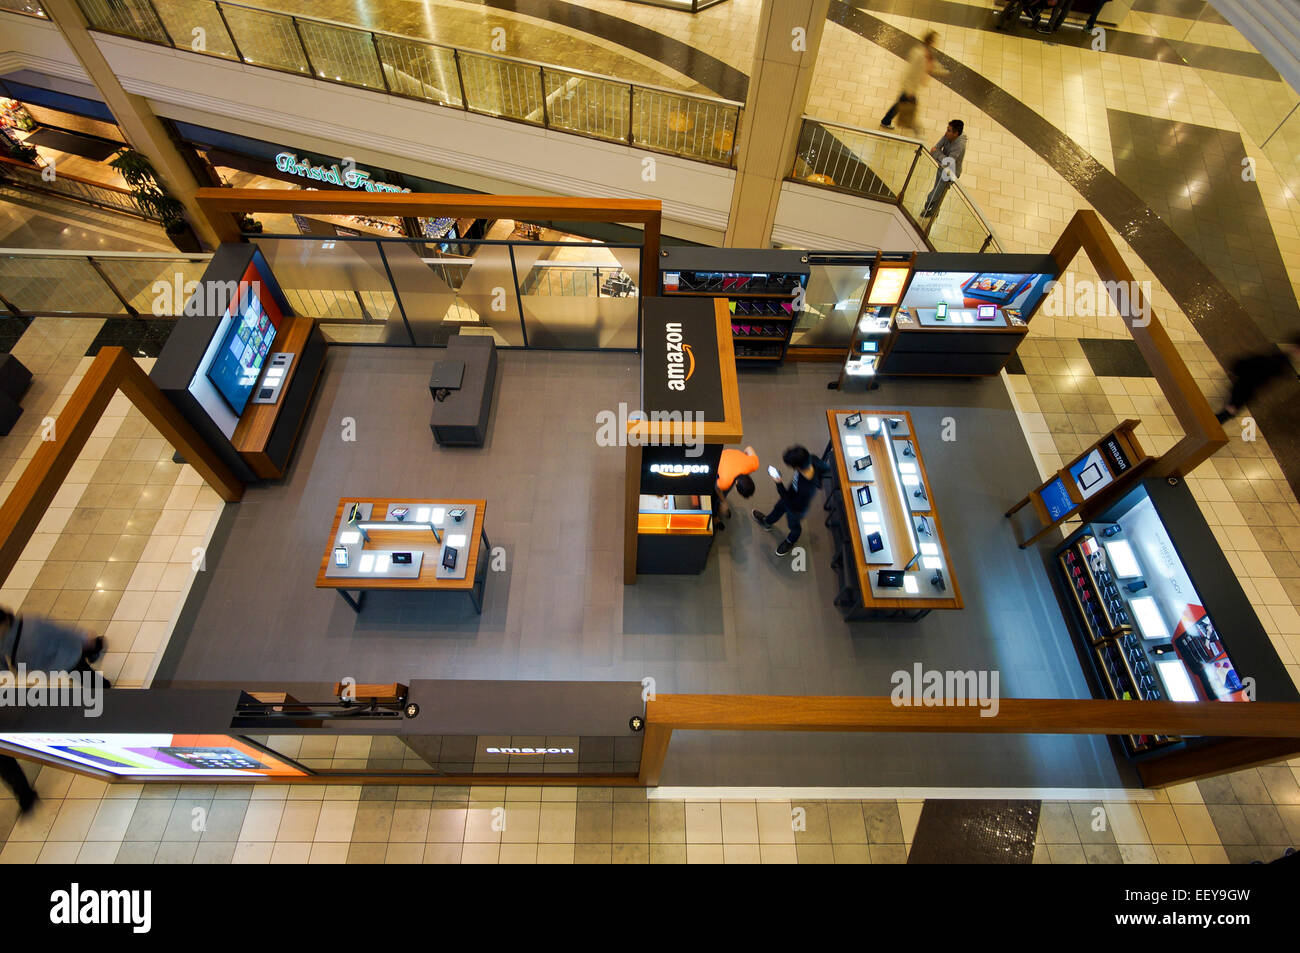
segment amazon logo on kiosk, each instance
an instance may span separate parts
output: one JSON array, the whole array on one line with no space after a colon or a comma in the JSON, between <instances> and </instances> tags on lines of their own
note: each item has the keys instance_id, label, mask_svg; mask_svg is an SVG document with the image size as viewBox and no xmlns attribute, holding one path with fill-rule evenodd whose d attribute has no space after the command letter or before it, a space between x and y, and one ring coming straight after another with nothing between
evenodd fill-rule
<instances>
[{"instance_id":1,"label":"amazon logo on kiosk","mask_svg":"<svg viewBox=\"0 0 1300 953\"><path fill-rule=\"evenodd\" d=\"M653 463L648 468L651 473L666 477L681 477L691 475L709 474L711 468L709 464L703 463L689 464L667 463Z\"/></svg>"},{"instance_id":2,"label":"amazon logo on kiosk","mask_svg":"<svg viewBox=\"0 0 1300 953\"><path fill-rule=\"evenodd\" d=\"M685 391L687 382L693 377L696 367L695 357L691 345L683 342L682 324L678 322L670 322L665 325L668 388L675 391Z\"/></svg>"}]
</instances>

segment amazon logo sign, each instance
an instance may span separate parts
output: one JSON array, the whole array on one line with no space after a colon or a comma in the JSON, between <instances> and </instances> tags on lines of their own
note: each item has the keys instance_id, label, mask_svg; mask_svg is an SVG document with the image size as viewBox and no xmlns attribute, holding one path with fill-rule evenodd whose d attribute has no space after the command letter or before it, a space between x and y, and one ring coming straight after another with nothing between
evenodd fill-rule
<instances>
[{"instance_id":1,"label":"amazon logo sign","mask_svg":"<svg viewBox=\"0 0 1300 953\"><path fill-rule=\"evenodd\" d=\"M683 342L682 326L680 322L669 322L665 326L667 369L667 384L669 389L676 391L685 391L687 382L692 378L696 369L696 361L691 345Z\"/></svg>"}]
</instances>

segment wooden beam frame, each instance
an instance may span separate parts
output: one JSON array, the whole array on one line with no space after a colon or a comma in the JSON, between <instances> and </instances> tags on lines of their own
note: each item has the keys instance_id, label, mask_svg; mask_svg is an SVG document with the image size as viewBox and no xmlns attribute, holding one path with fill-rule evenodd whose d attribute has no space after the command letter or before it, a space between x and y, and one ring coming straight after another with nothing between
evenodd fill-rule
<instances>
[{"instance_id":1,"label":"wooden beam frame","mask_svg":"<svg viewBox=\"0 0 1300 953\"><path fill-rule=\"evenodd\" d=\"M1142 774L1146 783L1165 785L1254 763L1266 763L1300 752L1300 705L1292 703L1154 702L1130 700L1067 699L1000 699L995 717L984 717L974 700L969 705L901 706L889 697L717 695L661 695L648 702L640 775L646 785L658 784L673 730L732 731L797 731L898 733L921 732L999 734L1175 734L1234 739L1236 754L1226 766L1219 758L1221 747L1195 749L1171 757L1169 766L1158 760L1143 762L1151 768Z\"/></svg>"},{"instance_id":2,"label":"wooden beam frame","mask_svg":"<svg viewBox=\"0 0 1300 953\"><path fill-rule=\"evenodd\" d=\"M1149 475L1161 477L1182 477L1190 473L1202 462L1228 443L1227 435L1150 305L1144 298L1134 277L1094 210L1079 210L1073 216L1050 253L1057 265L1059 275L1063 275L1079 251L1083 249L1102 281L1120 283L1129 289L1128 301L1114 303L1184 431L1183 438L1156 460Z\"/></svg>"},{"instance_id":3,"label":"wooden beam frame","mask_svg":"<svg viewBox=\"0 0 1300 953\"><path fill-rule=\"evenodd\" d=\"M52 440L44 440L0 508L0 582L8 577L114 395L120 390L201 475L226 502L240 501L245 487L190 424L185 420L131 356L121 347L104 347L100 351L55 421Z\"/></svg>"},{"instance_id":4,"label":"wooden beam frame","mask_svg":"<svg viewBox=\"0 0 1300 953\"><path fill-rule=\"evenodd\" d=\"M243 240L233 216L244 213L359 215L395 217L433 217L579 221L643 225L644 231L639 282L641 297L658 296L662 203L656 200L598 199L594 198L431 193L403 193L204 188L197 191L195 201L217 228L222 241L238 242Z\"/></svg>"}]
</instances>

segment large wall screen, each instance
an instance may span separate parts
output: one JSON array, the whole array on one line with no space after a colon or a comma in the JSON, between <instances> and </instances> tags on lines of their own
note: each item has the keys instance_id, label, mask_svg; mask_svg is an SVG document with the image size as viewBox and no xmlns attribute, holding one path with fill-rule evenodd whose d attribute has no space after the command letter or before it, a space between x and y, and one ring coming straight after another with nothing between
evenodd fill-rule
<instances>
[{"instance_id":1,"label":"large wall screen","mask_svg":"<svg viewBox=\"0 0 1300 953\"><path fill-rule=\"evenodd\" d=\"M14 733L0 735L1 741L18 749L62 759L75 764L121 776L230 777L305 777L306 772L285 760L235 737L227 735L186 735L162 733L138 734L117 733L95 734Z\"/></svg>"}]
</instances>

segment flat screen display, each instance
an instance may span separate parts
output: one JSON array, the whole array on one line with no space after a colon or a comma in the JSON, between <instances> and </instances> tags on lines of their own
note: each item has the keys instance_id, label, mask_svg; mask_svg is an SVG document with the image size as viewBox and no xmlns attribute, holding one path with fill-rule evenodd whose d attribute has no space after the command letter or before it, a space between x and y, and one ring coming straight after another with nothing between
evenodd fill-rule
<instances>
[{"instance_id":1,"label":"flat screen display","mask_svg":"<svg viewBox=\"0 0 1300 953\"><path fill-rule=\"evenodd\" d=\"M175 776L182 779L200 776L253 776L286 777L303 776L305 772L288 762L231 735L131 734L120 733L92 734L46 734L16 733L0 735L0 740L17 748L57 757L76 764L123 776Z\"/></svg>"},{"instance_id":2,"label":"flat screen display","mask_svg":"<svg viewBox=\"0 0 1300 953\"><path fill-rule=\"evenodd\" d=\"M242 414L258 379L277 332L277 322L265 309L256 293L250 292L239 302L230 322L225 336L207 371L208 378L235 414Z\"/></svg>"}]
</instances>

